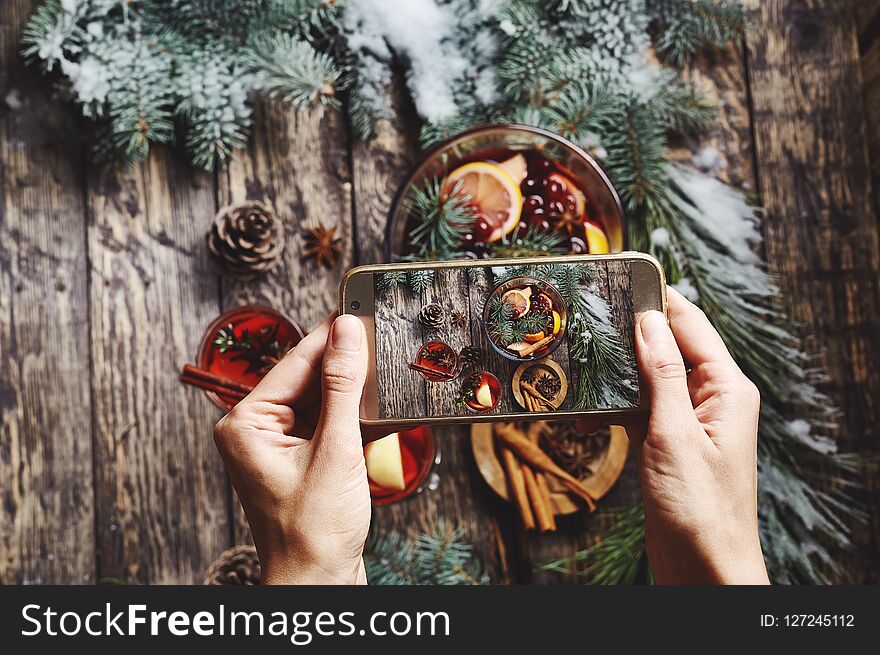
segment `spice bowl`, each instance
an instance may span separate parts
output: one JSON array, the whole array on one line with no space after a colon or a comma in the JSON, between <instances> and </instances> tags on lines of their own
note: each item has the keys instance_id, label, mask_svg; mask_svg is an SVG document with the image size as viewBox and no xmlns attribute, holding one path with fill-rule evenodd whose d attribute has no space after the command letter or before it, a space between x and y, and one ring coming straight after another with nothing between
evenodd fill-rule
<instances>
[{"instance_id":1,"label":"spice bowl","mask_svg":"<svg viewBox=\"0 0 880 655\"><path fill-rule=\"evenodd\" d=\"M560 365L551 359L545 359L523 363L515 371L512 380L512 390L515 399L520 406L529 411L552 411L560 408L568 394L568 382L566 374Z\"/></svg>"}]
</instances>

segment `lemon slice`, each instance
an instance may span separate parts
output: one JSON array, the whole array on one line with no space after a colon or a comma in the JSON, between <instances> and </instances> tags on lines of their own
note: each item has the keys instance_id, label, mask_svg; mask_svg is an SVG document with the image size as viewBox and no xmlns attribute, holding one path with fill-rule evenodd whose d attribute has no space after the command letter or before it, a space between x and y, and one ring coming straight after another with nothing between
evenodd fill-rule
<instances>
[{"instance_id":1,"label":"lemon slice","mask_svg":"<svg viewBox=\"0 0 880 655\"><path fill-rule=\"evenodd\" d=\"M603 230L596 225L588 221L584 221L584 226L586 234L588 249L590 254L605 254L610 252L609 242L606 235Z\"/></svg>"},{"instance_id":2,"label":"lemon slice","mask_svg":"<svg viewBox=\"0 0 880 655\"><path fill-rule=\"evenodd\" d=\"M508 172L500 166L486 162L472 162L456 169L447 177L445 185L447 189L451 189L460 182L462 191L470 197L471 203L489 224L489 233L486 239L487 243L497 241L514 230L519 223L522 207L522 195L518 185Z\"/></svg>"}]
</instances>

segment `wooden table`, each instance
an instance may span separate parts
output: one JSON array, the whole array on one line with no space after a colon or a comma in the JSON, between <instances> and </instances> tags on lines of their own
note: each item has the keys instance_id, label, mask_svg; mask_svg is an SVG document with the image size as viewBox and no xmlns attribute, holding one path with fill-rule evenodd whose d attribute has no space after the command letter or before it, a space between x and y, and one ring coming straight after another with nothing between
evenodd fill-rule
<instances>
[{"instance_id":1,"label":"wooden table","mask_svg":"<svg viewBox=\"0 0 880 655\"><path fill-rule=\"evenodd\" d=\"M378 138L366 144L353 139L344 112L300 114L258 103L253 138L227 169L212 174L192 170L178 153L156 147L147 162L128 170L101 170L91 159L85 139L90 130L71 107L51 98L49 82L19 63L21 29L36 1L8 0L0 7L0 466L0 582L93 582L107 577L142 583L197 582L218 552L250 537L212 442L211 429L219 414L200 392L177 382L179 364L192 359L202 330L221 310L250 301L280 307L312 326L334 306L339 276L354 263L381 261L387 208L398 184L417 156L411 105L400 93L397 121L382 123ZM843 410L838 435L843 450L877 456L880 418L880 314L878 224L869 153L880 163L878 2L856 2L857 21L839 0L750 0L756 26L745 45L702 57L690 75L715 89L724 104L718 126L701 141L720 148L728 164L721 177L759 193L765 208L766 256L786 291L791 310L820 349L831 380L826 387ZM494 580L517 582L569 582L575 577L533 572L534 564L571 553L593 541L604 523L602 515L576 515L561 521L559 535L522 534L511 508L494 496L476 473L465 428L443 430L439 489L374 513L379 528L415 532L432 527L440 516L460 525ZM248 198L266 200L286 219L288 241L283 265L266 280L244 286L217 276L208 263L203 236L218 206ZM866 462L863 479L872 516L867 524L856 527L857 550L839 555L852 580L878 582L878 478ZM301 261L303 228L321 222L338 225L348 251L328 275ZM603 507L623 506L639 498L632 461Z\"/></svg>"}]
</instances>

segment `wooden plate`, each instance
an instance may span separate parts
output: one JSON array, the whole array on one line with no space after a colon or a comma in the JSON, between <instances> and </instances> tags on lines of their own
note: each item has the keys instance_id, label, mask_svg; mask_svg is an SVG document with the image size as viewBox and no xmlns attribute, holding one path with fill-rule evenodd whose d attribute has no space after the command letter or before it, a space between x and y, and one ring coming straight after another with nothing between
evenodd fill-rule
<instances>
[{"instance_id":1,"label":"wooden plate","mask_svg":"<svg viewBox=\"0 0 880 655\"><path fill-rule=\"evenodd\" d=\"M529 362L525 362L518 367L515 372L512 381L512 390L515 398L521 407L527 410L520 385L521 379L526 372L534 369L538 372L545 371L557 377L560 382L560 389L554 398L549 400L550 405L557 409L561 406L568 392L568 382L564 371L558 363L549 358L545 358L540 360Z\"/></svg>"},{"instance_id":2,"label":"wooden plate","mask_svg":"<svg viewBox=\"0 0 880 655\"><path fill-rule=\"evenodd\" d=\"M594 473L581 479L585 487L597 501L610 490L621 474L628 454L629 442L625 429L620 426L610 426L610 437L608 447L593 464ZM496 454L491 423L472 424L471 433L472 449L480 473L489 486L503 499L509 501L509 490L502 465ZM569 492L552 476L546 476L551 492L551 501L555 515L571 514L584 509L584 504ZM541 422L536 422L532 426L538 426Z\"/></svg>"}]
</instances>

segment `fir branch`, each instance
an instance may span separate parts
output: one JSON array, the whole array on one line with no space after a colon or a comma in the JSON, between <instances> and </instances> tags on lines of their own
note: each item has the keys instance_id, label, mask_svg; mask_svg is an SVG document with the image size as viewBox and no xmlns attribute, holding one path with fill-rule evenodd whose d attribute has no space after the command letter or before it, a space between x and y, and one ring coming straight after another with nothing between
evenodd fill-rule
<instances>
[{"instance_id":1,"label":"fir branch","mask_svg":"<svg viewBox=\"0 0 880 655\"><path fill-rule=\"evenodd\" d=\"M338 106L335 84L341 76L330 56L317 52L310 44L291 35L281 33L253 38L243 53L243 59L257 76L256 88L263 91L269 96L302 108L315 105L324 106Z\"/></svg>"},{"instance_id":2,"label":"fir branch","mask_svg":"<svg viewBox=\"0 0 880 655\"><path fill-rule=\"evenodd\" d=\"M621 340L621 336L611 320L610 309L606 301L596 294L595 286L589 287L594 274L588 266L557 265L552 278L568 307L568 334L570 356L582 364L572 406L576 409L635 407L637 381L634 362Z\"/></svg>"},{"instance_id":3,"label":"fir branch","mask_svg":"<svg viewBox=\"0 0 880 655\"><path fill-rule=\"evenodd\" d=\"M719 47L731 41L744 38L746 31L746 11L742 4L733 0L648 0L649 11L654 21L658 26L657 49L667 60L679 65L690 61L695 51L701 48L714 46Z\"/></svg>"},{"instance_id":4,"label":"fir branch","mask_svg":"<svg viewBox=\"0 0 880 655\"><path fill-rule=\"evenodd\" d=\"M392 292L400 285L406 282L406 271L387 271L382 273L378 273L376 283L378 289L382 294L386 294Z\"/></svg>"},{"instance_id":5,"label":"fir branch","mask_svg":"<svg viewBox=\"0 0 880 655\"><path fill-rule=\"evenodd\" d=\"M418 256L422 258L439 259L448 259L460 254L464 237L471 232L476 213L468 195L462 191L461 181L448 190L444 186L443 182L440 178L426 179L421 186L412 187L405 202L406 210L416 219L416 225L409 233L410 242L418 248Z\"/></svg>"},{"instance_id":6,"label":"fir branch","mask_svg":"<svg viewBox=\"0 0 880 655\"><path fill-rule=\"evenodd\" d=\"M406 280L409 288L413 293L420 294L428 290L434 282L435 272L433 269L417 269L406 272Z\"/></svg>"},{"instance_id":7,"label":"fir branch","mask_svg":"<svg viewBox=\"0 0 880 655\"><path fill-rule=\"evenodd\" d=\"M458 528L453 528L441 518L434 530L420 534L415 540L408 539L393 531L380 536L376 531L372 531L365 547L364 558L367 575L370 584L386 585L488 585L488 577L480 571L480 563L473 558L471 545L463 543L463 532Z\"/></svg>"},{"instance_id":8,"label":"fir branch","mask_svg":"<svg viewBox=\"0 0 880 655\"><path fill-rule=\"evenodd\" d=\"M653 579L645 553L645 531L643 506L640 504L633 507L609 511L608 516L614 520L613 525L601 535L598 541L591 546L572 555L540 566L540 570L575 574L588 577L590 584L611 585L631 585L641 581L652 583Z\"/></svg>"},{"instance_id":9,"label":"fir branch","mask_svg":"<svg viewBox=\"0 0 880 655\"><path fill-rule=\"evenodd\" d=\"M532 227L527 228L522 234L519 225L505 242L496 243L493 251L494 257L531 257L558 254L566 254L569 250L568 245L563 235L556 231L550 230L542 230Z\"/></svg>"}]
</instances>

